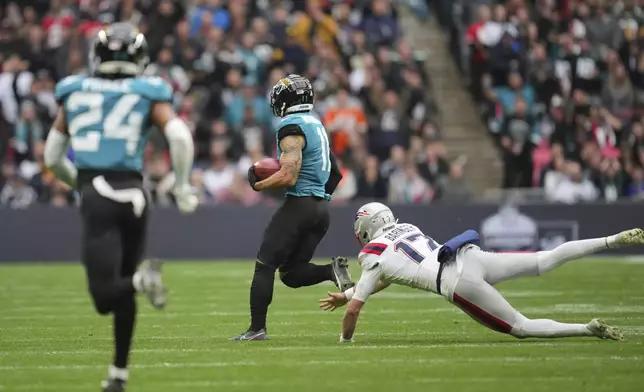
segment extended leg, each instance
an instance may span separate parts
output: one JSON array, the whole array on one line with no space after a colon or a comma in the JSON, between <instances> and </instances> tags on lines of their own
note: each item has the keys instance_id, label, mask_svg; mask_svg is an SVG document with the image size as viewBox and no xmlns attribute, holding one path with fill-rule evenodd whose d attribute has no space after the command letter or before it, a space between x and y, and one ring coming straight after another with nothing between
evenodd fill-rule
<instances>
[{"instance_id":1,"label":"extended leg","mask_svg":"<svg viewBox=\"0 0 644 392\"><path fill-rule=\"evenodd\" d=\"M485 279L489 284L495 285L501 282L523 276L537 276L559 267L569 261L578 259L591 254L610 248L614 248L632 245L644 244L644 232L640 229L632 229L607 237L574 241L567 242L550 251L544 251L533 253L496 253L486 252L474 249L466 251L467 257L477 258L484 266Z\"/></svg>"},{"instance_id":2,"label":"extended leg","mask_svg":"<svg viewBox=\"0 0 644 392\"><path fill-rule=\"evenodd\" d=\"M498 253L486 252L474 249L465 252L466 254L471 252L473 257L478 258L484 267L484 272L485 280L490 284L495 285L501 282L523 276L537 276L554 269L569 261L606 249L606 238L584 240L567 242L550 251L544 251L533 253Z\"/></svg>"},{"instance_id":3,"label":"extended leg","mask_svg":"<svg viewBox=\"0 0 644 392\"><path fill-rule=\"evenodd\" d=\"M576 324L562 323L547 319L531 319L527 318L513 308L495 288L481 279L471 279L467 277L461 277L454 293L452 302L469 315L475 320L493 330L511 335L518 338L552 338L594 336L605 339L621 340L622 334L616 329L608 326L599 320L593 320L587 324Z\"/></svg>"}]
</instances>

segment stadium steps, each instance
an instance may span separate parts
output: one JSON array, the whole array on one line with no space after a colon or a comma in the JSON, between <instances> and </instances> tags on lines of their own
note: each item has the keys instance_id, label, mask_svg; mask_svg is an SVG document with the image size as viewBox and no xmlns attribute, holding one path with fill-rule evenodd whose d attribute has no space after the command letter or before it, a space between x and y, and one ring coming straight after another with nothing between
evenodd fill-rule
<instances>
[{"instance_id":1,"label":"stadium steps","mask_svg":"<svg viewBox=\"0 0 644 392\"><path fill-rule=\"evenodd\" d=\"M427 54L426 69L432 80L433 95L441 114L442 133L447 148L451 156L466 155L468 160L465 172L466 179L477 196L482 196L486 189L501 187L502 167L497 151L487 133L486 127L478 115L476 106L465 88L458 70L448 49L447 41L437 22L431 20L424 23L415 17L407 7L399 7L402 28L412 49L423 51Z\"/></svg>"}]
</instances>

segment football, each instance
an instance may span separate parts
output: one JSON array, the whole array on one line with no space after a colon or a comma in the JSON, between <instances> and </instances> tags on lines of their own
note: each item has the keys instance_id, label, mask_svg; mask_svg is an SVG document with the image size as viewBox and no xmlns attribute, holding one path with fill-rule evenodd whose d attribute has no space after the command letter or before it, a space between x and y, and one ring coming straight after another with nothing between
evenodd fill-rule
<instances>
[{"instance_id":1,"label":"football","mask_svg":"<svg viewBox=\"0 0 644 392\"><path fill-rule=\"evenodd\" d=\"M281 168L280 164L278 160L273 158L266 158L259 161L254 164L254 173L258 180L263 180L269 177L275 173Z\"/></svg>"}]
</instances>

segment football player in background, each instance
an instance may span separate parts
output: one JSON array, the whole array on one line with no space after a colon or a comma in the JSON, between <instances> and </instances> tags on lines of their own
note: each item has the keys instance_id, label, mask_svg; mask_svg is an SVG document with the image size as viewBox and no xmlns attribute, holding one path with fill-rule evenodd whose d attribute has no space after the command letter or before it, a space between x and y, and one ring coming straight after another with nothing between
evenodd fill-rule
<instances>
[{"instance_id":1,"label":"football player in background","mask_svg":"<svg viewBox=\"0 0 644 392\"><path fill-rule=\"evenodd\" d=\"M460 308L475 320L491 329L520 338L552 338L586 336L595 336L603 339L622 340L624 336L618 329L607 325L599 319L593 319L587 324L574 324L562 323L547 319L529 319L513 308L495 288L496 284L522 276L539 276L568 262L605 249L644 244L644 231L640 229L629 230L607 237L567 242L550 251L531 253L492 253L483 251L477 246L478 234L470 230L441 245L426 235L414 225L397 222L391 210L381 203L369 203L359 208L354 226L355 234L363 247L359 254L362 274L356 286L341 293L328 293L330 297L320 300L320 307L325 310L333 310L349 302L342 324L341 342L351 342L360 312L369 296L382 290L392 283L403 285L439 294Z\"/></svg>"},{"instance_id":2,"label":"football player in background","mask_svg":"<svg viewBox=\"0 0 644 392\"><path fill-rule=\"evenodd\" d=\"M166 291L162 282L160 261L145 261L137 270L145 251L148 201L142 185L143 154L148 137L149 123L154 123L163 130L169 142L171 155L177 180L174 192L179 209L186 213L194 211L198 202L189 185L189 175L193 160L193 141L189 129L176 115L172 107L172 90L161 78L140 77L149 60L146 38L129 24L117 23L99 31L92 48L89 59L94 71L93 77L69 76L58 83L55 93L60 106L56 119L46 141L44 156L46 166L61 180L80 192L83 229L81 256L86 272L90 294L97 312L102 315L112 314L115 351L114 361L108 370L108 377L102 384L103 392L119 392L124 390L128 375L127 365L136 316L135 293L144 293L155 308L162 309L166 302ZM73 163L65 156L70 144L76 156Z\"/></svg>"},{"instance_id":3,"label":"football player in background","mask_svg":"<svg viewBox=\"0 0 644 392\"><path fill-rule=\"evenodd\" d=\"M253 167L248 169L249 184L257 191L272 189L286 189L286 199L269 222L259 249L250 291L251 324L248 330L229 340L268 340L266 329L267 310L272 300L275 271L279 270L279 277L285 285L294 288L313 285L326 281L333 281L339 289L345 290L353 286L345 258L336 258L328 265L317 265L310 262L318 245L328 230L330 220L328 208L329 201L342 176L330 148L326 130L319 120L312 115L314 94L310 81L304 77L292 74L278 81L271 92L270 103L274 115L282 118L277 131L277 146L281 169L273 175L261 181L255 177Z\"/></svg>"}]
</instances>

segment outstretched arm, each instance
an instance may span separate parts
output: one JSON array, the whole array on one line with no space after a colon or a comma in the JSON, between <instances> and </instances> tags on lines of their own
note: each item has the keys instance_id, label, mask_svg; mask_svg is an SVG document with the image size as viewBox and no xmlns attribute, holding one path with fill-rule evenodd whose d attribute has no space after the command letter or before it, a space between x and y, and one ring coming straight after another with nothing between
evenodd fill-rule
<instances>
[{"instance_id":1,"label":"outstretched arm","mask_svg":"<svg viewBox=\"0 0 644 392\"><path fill-rule=\"evenodd\" d=\"M67 130L65 111L61 106L50 130L45 144L43 156L45 165L48 169L52 171L57 178L71 187L76 189L77 175L77 170L74 164L66 156L70 141L70 137Z\"/></svg>"},{"instance_id":2,"label":"outstretched arm","mask_svg":"<svg viewBox=\"0 0 644 392\"><path fill-rule=\"evenodd\" d=\"M290 187L295 185L298 179L302 163L302 151L305 146L305 137L301 135L288 135L281 139L279 143L281 152L280 161L281 167L279 171L264 180L255 183L255 189L259 191L267 189L284 188Z\"/></svg>"},{"instance_id":3,"label":"outstretched arm","mask_svg":"<svg viewBox=\"0 0 644 392\"><path fill-rule=\"evenodd\" d=\"M328 297L318 301L320 302L319 307L324 310L333 311L337 308L343 306L352 299L355 292L355 287L349 289L344 292L328 292ZM390 286L390 283L381 280L377 282L377 283L371 295L373 295L381 291Z\"/></svg>"}]
</instances>

